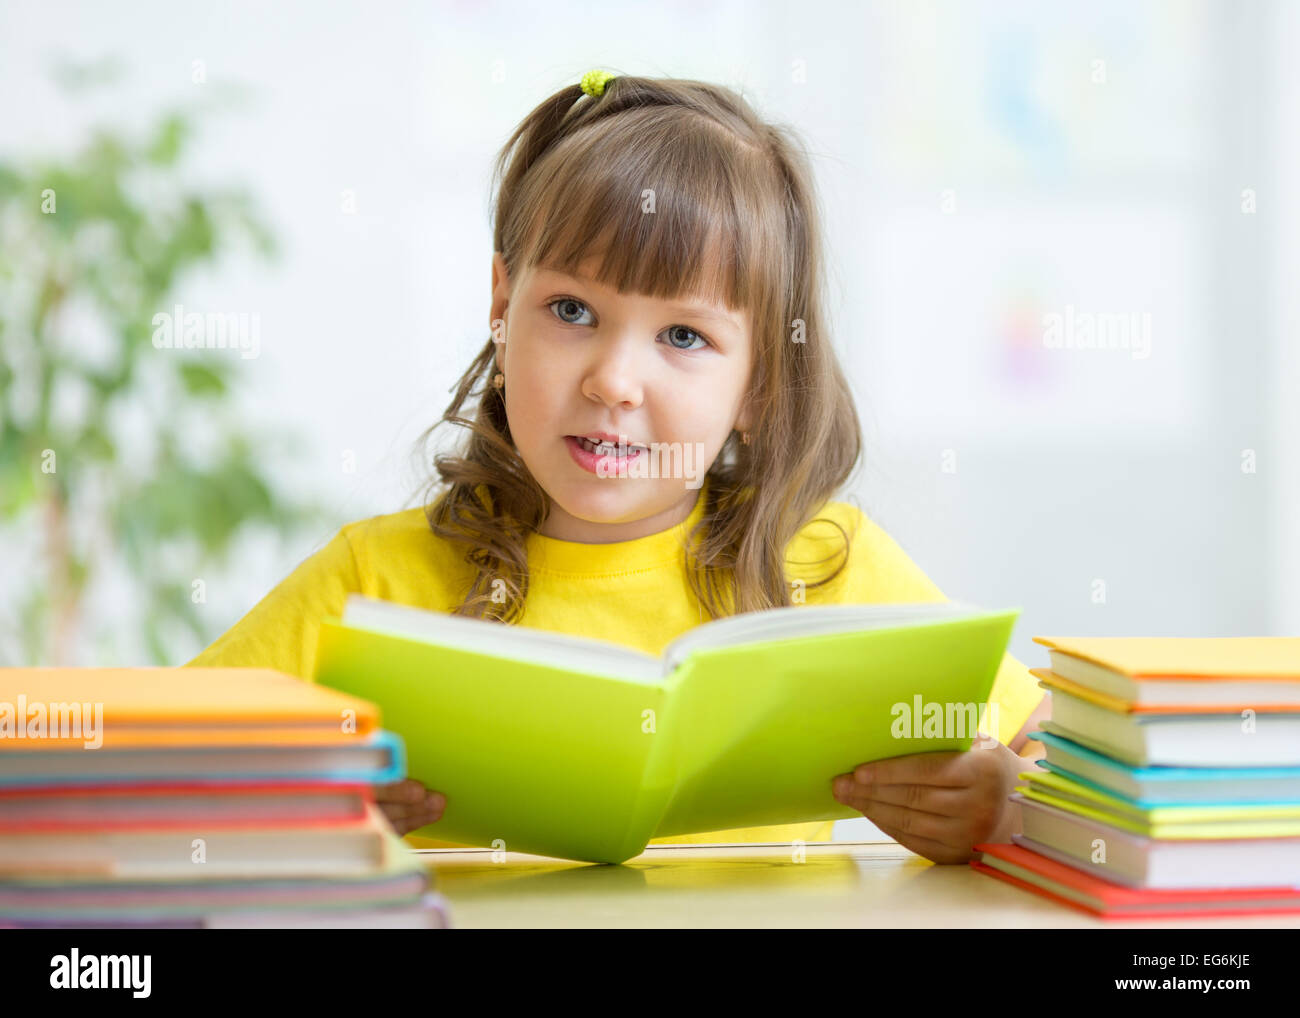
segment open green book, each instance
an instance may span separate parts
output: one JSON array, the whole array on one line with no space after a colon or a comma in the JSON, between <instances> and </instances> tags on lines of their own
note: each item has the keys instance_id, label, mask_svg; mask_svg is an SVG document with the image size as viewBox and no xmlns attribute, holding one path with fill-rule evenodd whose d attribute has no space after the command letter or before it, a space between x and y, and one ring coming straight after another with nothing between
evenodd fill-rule
<instances>
[{"instance_id":1,"label":"open green book","mask_svg":"<svg viewBox=\"0 0 1300 1018\"><path fill-rule=\"evenodd\" d=\"M315 681L379 704L385 728L405 738L409 775L448 797L443 817L420 834L451 842L598 862L620 863L639 854L652 837L860 816L833 798L831 779L863 762L907 754L970 748L1019 610L985 611L957 603L792 606L748 613L704 623L671 642L659 658L611 642L427 611L351 595L341 618L322 623ZM996 737L996 724L978 726Z\"/></svg>"}]
</instances>

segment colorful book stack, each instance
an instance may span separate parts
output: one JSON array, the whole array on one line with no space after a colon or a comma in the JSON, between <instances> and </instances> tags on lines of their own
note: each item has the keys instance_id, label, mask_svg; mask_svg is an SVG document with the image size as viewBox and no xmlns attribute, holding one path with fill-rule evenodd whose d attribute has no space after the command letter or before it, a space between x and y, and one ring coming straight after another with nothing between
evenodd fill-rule
<instances>
[{"instance_id":1,"label":"colorful book stack","mask_svg":"<svg viewBox=\"0 0 1300 1018\"><path fill-rule=\"evenodd\" d=\"M1023 808L1023 835L1012 835L1014 844L978 844L972 867L1107 919L1262 914L1300 912L1300 638L1035 638L1050 651L1051 669L1031 669L1052 698L1052 716L1033 737L1045 744L1045 757L1011 797Z\"/></svg>"},{"instance_id":2,"label":"colorful book stack","mask_svg":"<svg viewBox=\"0 0 1300 1018\"><path fill-rule=\"evenodd\" d=\"M0 927L392 927L445 928L449 923L445 900L434 890L432 876L406 848L374 803L373 787L404 777L404 751L400 738L381 729L374 704L279 673L260 669L0 669Z\"/></svg>"}]
</instances>

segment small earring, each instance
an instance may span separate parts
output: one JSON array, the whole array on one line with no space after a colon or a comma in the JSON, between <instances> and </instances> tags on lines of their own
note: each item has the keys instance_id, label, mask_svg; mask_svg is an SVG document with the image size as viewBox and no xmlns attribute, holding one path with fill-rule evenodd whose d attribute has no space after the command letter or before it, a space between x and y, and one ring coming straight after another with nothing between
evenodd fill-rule
<instances>
[{"instance_id":1,"label":"small earring","mask_svg":"<svg viewBox=\"0 0 1300 1018\"><path fill-rule=\"evenodd\" d=\"M751 433L747 431L741 432L741 440L742 444L747 446L750 445Z\"/></svg>"},{"instance_id":2,"label":"small earring","mask_svg":"<svg viewBox=\"0 0 1300 1018\"><path fill-rule=\"evenodd\" d=\"M503 373L498 372L493 379L493 386L498 390L502 388L504 383L504 377Z\"/></svg>"}]
</instances>

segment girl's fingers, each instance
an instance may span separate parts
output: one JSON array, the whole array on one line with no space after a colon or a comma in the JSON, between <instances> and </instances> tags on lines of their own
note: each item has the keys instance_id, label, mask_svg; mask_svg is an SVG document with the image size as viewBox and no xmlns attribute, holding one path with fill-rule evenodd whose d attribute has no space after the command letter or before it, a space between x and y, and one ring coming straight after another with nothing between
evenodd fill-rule
<instances>
[{"instance_id":1,"label":"girl's fingers","mask_svg":"<svg viewBox=\"0 0 1300 1018\"><path fill-rule=\"evenodd\" d=\"M964 815L969 810L970 796L965 790L922 785L890 785L876 784L864 786L854 782L847 786L849 792L840 800L861 809L859 802L873 802L886 803L942 817L955 817Z\"/></svg>"},{"instance_id":2,"label":"girl's fingers","mask_svg":"<svg viewBox=\"0 0 1300 1018\"><path fill-rule=\"evenodd\" d=\"M865 816L883 830L882 824L922 841L933 841L944 845L959 836L962 829L962 821L958 818L944 817L874 800L868 800L858 807Z\"/></svg>"},{"instance_id":3,"label":"girl's fingers","mask_svg":"<svg viewBox=\"0 0 1300 1018\"><path fill-rule=\"evenodd\" d=\"M432 823L436 822L436 818L426 814L416 814L399 818L388 816L388 822L399 835L403 835Z\"/></svg>"},{"instance_id":4,"label":"girl's fingers","mask_svg":"<svg viewBox=\"0 0 1300 1018\"><path fill-rule=\"evenodd\" d=\"M438 821L442 816L446 803L446 797L441 793L428 790L418 781L409 778L400 782L377 787L374 793L375 800L396 832L401 835Z\"/></svg>"},{"instance_id":5,"label":"girl's fingers","mask_svg":"<svg viewBox=\"0 0 1300 1018\"><path fill-rule=\"evenodd\" d=\"M404 823L414 826L422 826L440 819L445 808L445 797L438 793L430 793L429 798L417 804L403 803L384 803L381 808L392 824Z\"/></svg>"},{"instance_id":6,"label":"girl's fingers","mask_svg":"<svg viewBox=\"0 0 1300 1018\"><path fill-rule=\"evenodd\" d=\"M408 818L429 816L435 819L440 818L443 812L443 807L425 803L413 805L398 803L386 804L382 807L385 814L391 818Z\"/></svg>"},{"instance_id":7,"label":"girl's fingers","mask_svg":"<svg viewBox=\"0 0 1300 1018\"><path fill-rule=\"evenodd\" d=\"M406 797L404 791L405 781L384 785L375 786L374 793L375 801L381 803L393 803L405 801Z\"/></svg>"},{"instance_id":8,"label":"girl's fingers","mask_svg":"<svg viewBox=\"0 0 1300 1018\"><path fill-rule=\"evenodd\" d=\"M404 804L418 806L428 801L436 802L445 808L445 795L428 789L417 780L408 778L401 782L375 787L374 796L376 802L388 804Z\"/></svg>"},{"instance_id":9,"label":"girl's fingers","mask_svg":"<svg viewBox=\"0 0 1300 1018\"><path fill-rule=\"evenodd\" d=\"M395 803L417 803L427 795L427 790L418 781L409 778L397 783L378 786L374 792L376 802Z\"/></svg>"}]
</instances>

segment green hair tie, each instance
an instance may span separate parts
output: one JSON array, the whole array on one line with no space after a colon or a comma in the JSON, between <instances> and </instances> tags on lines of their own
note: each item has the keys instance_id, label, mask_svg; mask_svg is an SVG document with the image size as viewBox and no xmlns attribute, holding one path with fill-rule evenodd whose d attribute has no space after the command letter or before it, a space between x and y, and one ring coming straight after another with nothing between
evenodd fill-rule
<instances>
[{"instance_id":1,"label":"green hair tie","mask_svg":"<svg viewBox=\"0 0 1300 1018\"><path fill-rule=\"evenodd\" d=\"M584 74L580 83L583 92L590 96L597 97L602 95L606 84L618 75L606 71L598 70L592 70Z\"/></svg>"}]
</instances>

